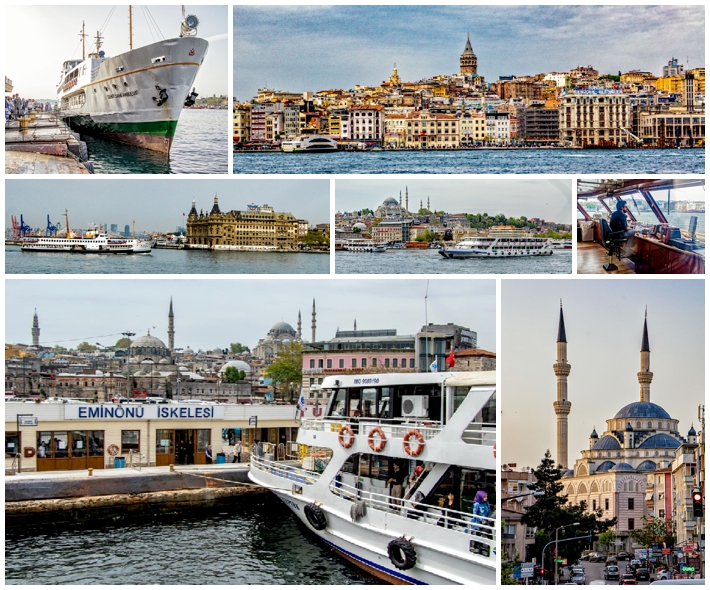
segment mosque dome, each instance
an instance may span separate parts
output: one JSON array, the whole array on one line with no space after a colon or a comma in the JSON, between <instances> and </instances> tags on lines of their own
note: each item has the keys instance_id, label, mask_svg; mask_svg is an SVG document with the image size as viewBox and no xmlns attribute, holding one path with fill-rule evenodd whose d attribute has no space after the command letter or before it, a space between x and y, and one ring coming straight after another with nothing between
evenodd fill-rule
<instances>
[{"instance_id":1,"label":"mosque dome","mask_svg":"<svg viewBox=\"0 0 710 590\"><path fill-rule=\"evenodd\" d=\"M388 197L388 198L384 200L383 204L398 204L397 200L396 199L392 197Z\"/></svg>"},{"instance_id":2,"label":"mosque dome","mask_svg":"<svg viewBox=\"0 0 710 590\"><path fill-rule=\"evenodd\" d=\"M618 450L622 448L619 442L614 436L610 435L604 435L598 442L593 445L593 450Z\"/></svg>"},{"instance_id":3,"label":"mosque dome","mask_svg":"<svg viewBox=\"0 0 710 590\"><path fill-rule=\"evenodd\" d=\"M564 473L562 477L565 478L570 477L574 477L574 471L573 469L569 469Z\"/></svg>"},{"instance_id":4,"label":"mosque dome","mask_svg":"<svg viewBox=\"0 0 710 590\"><path fill-rule=\"evenodd\" d=\"M691 424L691 427L689 431L688 432L688 436L696 436L697 434L693 426Z\"/></svg>"},{"instance_id":5,"label":"mosque dome","mask_svg":"<svg viewBox=\"0 0 710 590\"><path fill-rule=\"evenodd\" d=\"M163 358L158 361L159 364L170 364L170 362L167 358Z\"/></svg>"},{"instance_id":6,"label":"mosque dome","mask_svg":"<svg viewBox=\"0 0 710 590\"><path fill-rule=\"evenodd\" d=\"M640 449L652 449L660 448L675 449L679 447L681 443L676 439L669 435L664 433L659 433L649 437L636 447Z\"/></svg>"},{"instance_id":7,"label":"mosque dome","mask_svg":"<svg viewBox=\"0 0 710 590\"><path fill-rule=\"evenodd\" d=\"M623 407L615 416L616 419L643 418L670 419L670 415L661 407L656 404L649 402L634 402Z\"/></svg>"},{"instance_id":8,"label":"mosque dome","mask_svg":"<svg viewBox=\"0 0 710 590\"><path fill-rule=\"evenodd\" d=\"M594 428L591 434L590 433L590 438L598 438L598 435L595 428Z\"/></svg>"},{"instance_id":9,"label":"mosque dome","mask_svg":"<svg viewBox=\"0 0 710 590\"><path fill-rule=\"evenodd\" d=\"M657 467L655 462L654 462L650 460L646 460L639 465L637 469L639 471L655 471Z\"/></svg>"},{"instance_id":10,"label":"mosque dome","mask_svg":"<svg viewBox=\"0 0 710 590\"><path fill-rule=\"evenodd\" d=\"M157 348L166 348L166 345L159 339L149 334L142 336L131 342L131 348L148 348L152 347Z\"/></svg>"},{"instance_id":11,"label":"mosque dome","mask_svg":"<svg viewBox=\"0 0 710 590\"><path fill-rule=\"evenodd\" d=\"M360 229L361 231L363 230L367 230L367 225L361 222L357 222L359 223L355 223L352 227L353 231L356 228Z\"/></svg>"},{"instance_id":12,"label":"mosque dome","mask_svg":"<svg viewBox=\"0 0 710 590\"><path fill-rule=\"evenodd\" d=\"M238 370L244 371L247 375L251 373L251 368L246 362L239 360L233 360L224 364L220 369L219 374L223 375L228 367L234 367Z\"/></svg>"},{"instance_id":13,"label":"mosque dome","mask_svg":"<svg viewBox=\"0 0 710 590\"><path fill-rule=\"evenodd\" d=\"M291 325L284 321L280 321L273 325L270 331L273 335L276 335L284 333L295 334L295 331Z\"/></svg>"},{"instance_id":14,"label":"mosque dome","mask_svg":"<svg viewBox=\"0 0 710 590\"><path fill-rule=\"evenodd\" d=\"M188 355L194 355L194 351L189 347L188 347L184 349L183 350L183 354Z\"/></svg>"},{"instance_id":15,"label":"mosque dome","mask_svg":"<svg viewBox=\"0 0 710 590\"><path fill-rule=\"evenodd\" d=\"M610 469L609 471L635 471L635 469L629 464L625 462L620 462Z\"/></svg>"},{"instance_id":16,"label":"mosque dome","mask_svg":"<svg viewBox=\"0 0 710 590\"><path fill-rule=\"evenodd\" d=\"M604 462L600 464L598 468L594 471L597 473L603 472L607 472L615 466L615 463L611 461L604 461Z\"/></svg>"}]
</instances>

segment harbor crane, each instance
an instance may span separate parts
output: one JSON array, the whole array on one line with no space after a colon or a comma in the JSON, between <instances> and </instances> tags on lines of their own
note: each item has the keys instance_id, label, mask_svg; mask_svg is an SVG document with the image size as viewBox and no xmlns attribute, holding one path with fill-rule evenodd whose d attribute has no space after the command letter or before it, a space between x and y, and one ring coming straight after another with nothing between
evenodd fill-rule
<instances>
[{"instance_id":1,"label":"harbor crane","mask_svg":"<svg viewBox=\"0 0 710 590\"><path fill-rule=\"evenodd\" d=\"M13 229L13 237L23 237L31 232L31 227L24 222L23 216L21 213L20 222L18 223L14 215L11 216L11 221Z\"/></svg>"},{"instance_id":2,"label":"harbor crane","mask_svg":"<svg viewBox=\"0 0 710 590\"><path fill-rule=\"evenodd\" d=\"M643 140L634 134L630 131L622 127L620 127L620 129L633 139L636 143L641 144L643 143Z\"/></svg>"},{"instance_id":3,"label":"harbor crane","mask_svg":"<svg viewBox=\"0 0 710 590\"><path fill-rule=\"evenodd\" d=\"M47 216L47 226L45 235L48 236L56 236L57 234L57 230L59 229L58 225L54 225L51 223L49 213Z\"/></svg>"}]
</instances>

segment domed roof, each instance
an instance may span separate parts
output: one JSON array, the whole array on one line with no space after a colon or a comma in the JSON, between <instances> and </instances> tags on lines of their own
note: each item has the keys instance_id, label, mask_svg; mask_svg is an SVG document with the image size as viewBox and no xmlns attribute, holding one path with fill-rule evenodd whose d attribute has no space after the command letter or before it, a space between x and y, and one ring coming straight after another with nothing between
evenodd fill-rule
<instances>
[{"instance_id":1,"label":"domed roof","mask_svg":"<svg viewBox=\"0 0 710 590\"><path fill-rule=\"evenodd\" d=\"M658 433L643 441L637 448L641 449L662 448L675 449L679 447L681 443L677 440L669 435L664 433Z\"/></svg>"},{"instance_id":2,"label":"domed roof","mask_svg":"<svg viewBox=\"0 0 710 590\"><path fill-rule=\"evenodd\" d=\"M158 364L170 364L170 362L167 358L163 358L158 361Z\"/></svg>"},{"instance_id":3,"label":"domed roof","mask_svg":"<svg viewBox=\"0 0 710 590\"><path fill-rule=\"evenodd\" d=\"M251 368L246 362L239 360L233 360L224 364L219 370L219 374L224 374L225 370L229 367L234 367L238 370L243 371L248 374L251 373Z\"/></svg>"},{"instance_id":4,"label":"domed roof","mask_svg":"<svg viewBox=\"0 0 710 590\"><path fill-rule=\"evenodd\" d=\"M621 446L619 442L614 436L610 435L604 435L598 442L593 445L593 450L614 450L621 449Z\"/></svg>"},{"instance_id":5,"label":"domed roof","mask_svg":"<svg viewBox=\"0 0 710 590\"><path fill-rule=\"evenodd\" d=\"M398 204L397 200L396 199L392 197L388 197L388 198L384 200L383 204Z\"/></svg>"},{"instance_id":6,"label":"domed roof","mask_svg":"<svg viewBox=\"0 0 710 590\"><path fill-rule=\"evenodd\" d=\"M193 355L194 353L193 349L192 349L188 346L187 348L183 349L183 354L189 355Z\"/></svg>"},{"instance_id":7,"label":"domed roof","mask_svg":"<svg viewBox=\"0 0 710 590\"><path fill-rule=\"evenodd\" d=\"M610 471L635 471L635 470L630 464L623 462L621 462L610 469Z\"/></svg>"},{"instance_id":8,"label":"domed roof","mask_svg":"<svg viewBox=\"0 0 710 590\"><path fill-rule=\"evenodd\" d=\"M367 225L361 222L357 222L352 226L352 230L353 229L357 228L361 230L365 230L367 229Z\"/></svg>"},{"instance_id":9,"label":"domed roof","mask_svg":"<svg viewBox=\"0 0 710 590\"><path fill-rule=\"evenodd\" d=\"M688 436L696 436L697 434L693 426L691 424L691 427L688 432Z\"/></svg>"},{"instance_id":10,"label":"domed roof","mask_svg":"<svg viewBox=\"0 0 710 590\"><path fill-rule=\"evenodd\" d=\"M295 334L295 331L291 325L284 321L280 321L273 325L270 331L275 334L278 334L286 332Z\"/></svg>"},{"instance_id":11,"label":"domed roof","mask_svg":"<svg viewBox=\"0 0 710 590\"><path fill-rule=\"evenodd\" d=\"M661 407L656 404L649 402L634 402L625 406L616 414L615 418L619 419L636 418L651 418L670 419L670 415Z\"/></svg>"},{"instance_id":12,"label":"domed roof","mask_svg":"<svg viewBox=\"0 0 710 590\"><path fill-rule=\"evenodd\" d=\"M639 471L655 471L657 467L655 462L648 460L646 460L639 465L637 469Z\"/></svg>"},{"instance_id":13,"label":"domed roof","mask_svg":"<svg viewBox=\"0 0 710 590\"><path fill-rule=\"evenodd\" d=\"M562 477L565 478L570 477L574 477L574 471L573 469L569 469L564 473Z\"/></svg>"},{"instance_id":14,"label":"domed roof","mask_svg":"<svg viewBox=\"0 0 710 590\"><path fill-rule=\"evenodd\" d=\"M131 342L131 347L136 348L151 347L162 348L166 348L166 345L159 339L149 334L142 336Z\"/></svg>"},{"instance_id":15,"label":"domed roof","mask_svg":"<svg viewBox=\"0 0 710 590\"><path fill-rule=\"evenodd\" d=\"M598 435L595 428L593 428L593 430L591 434L590 433L590 438L598 438Z\"/></svg>"},{"instance_id":16,"label":"domed roof","mask_svg":"<svg viewBox=\"0 0 710 590\"><path fill-rule=\"evenodd\" d=\"M615 464L615 463L611 461L605 461L599 465L595 472L598 473L603 472L607 472L616 465Z\"/></svg>"}]
</instances>

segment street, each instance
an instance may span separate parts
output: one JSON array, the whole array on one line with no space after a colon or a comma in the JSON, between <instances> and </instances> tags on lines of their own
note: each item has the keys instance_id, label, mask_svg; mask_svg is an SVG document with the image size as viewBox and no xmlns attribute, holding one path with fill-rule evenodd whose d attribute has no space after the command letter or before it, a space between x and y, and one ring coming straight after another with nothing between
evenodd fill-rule
<instances>
[{"instance_id":1,"label":"street","mask_svg":"<svg viewBox=\"0 0 710 590\"><path fill-rule=\"evenodd\" d=\"M600 580L604 581L604 572L605 564L600 562L591 563L583 560L582 565L586 577L585 584L588 585L591 581ZM626 572L626 565L630 562L626 561L622 561L618 563L619 567L619 571L622 576ZM619 585L620 582L616 580L607 580L607 585ZM637 585L646 585L650 584L650 581L640 581ZM565 572L567 575L564 579L566 582L569 578L569 571L567 568ZM559 583L563 583L563 579L561 579Z\"/></svg>"}]
</instances>

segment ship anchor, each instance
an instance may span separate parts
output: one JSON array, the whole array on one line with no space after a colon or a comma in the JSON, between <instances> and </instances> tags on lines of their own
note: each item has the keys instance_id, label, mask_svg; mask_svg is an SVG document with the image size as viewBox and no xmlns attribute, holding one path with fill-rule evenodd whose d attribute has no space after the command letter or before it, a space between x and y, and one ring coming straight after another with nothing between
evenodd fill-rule
<instances>
[{"instance_id":1,"label":"ship anchor","mask_svg":"<svg viewBox=\"0 0 710 590\"><path fill-rule=\"evenodd\" d=\"M166 89L160 88L160 86L156 84L156 90L158 90L159 94L160 95L156 98L157 97L152 97L154 101L155 101L157 106L160 106L165 103L168 99L168 95Z\"/></svg>"}]
</instances>

